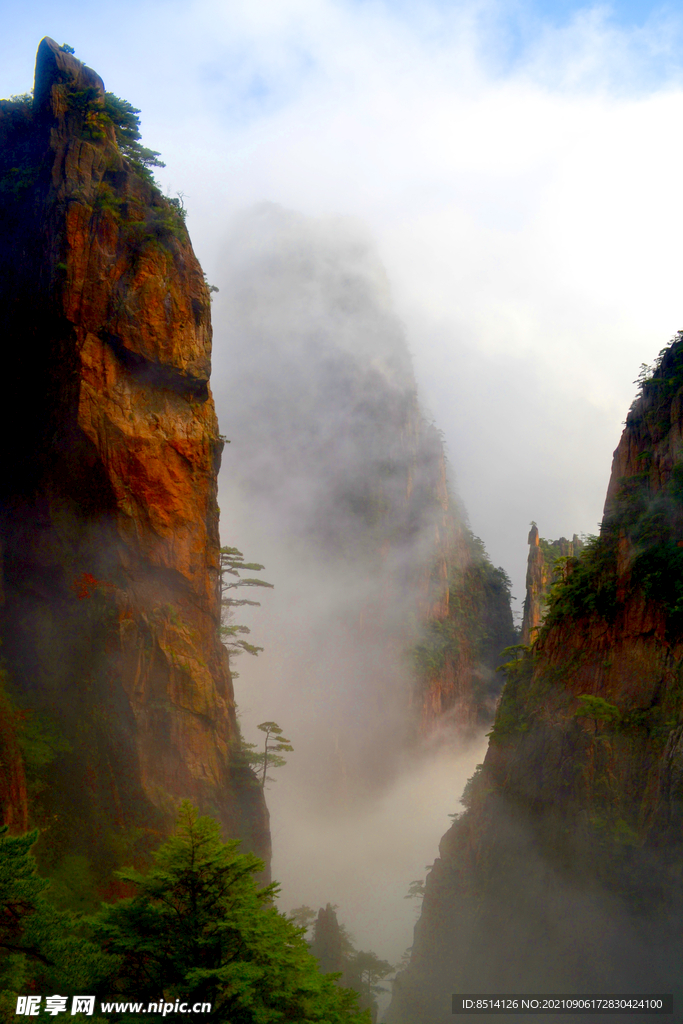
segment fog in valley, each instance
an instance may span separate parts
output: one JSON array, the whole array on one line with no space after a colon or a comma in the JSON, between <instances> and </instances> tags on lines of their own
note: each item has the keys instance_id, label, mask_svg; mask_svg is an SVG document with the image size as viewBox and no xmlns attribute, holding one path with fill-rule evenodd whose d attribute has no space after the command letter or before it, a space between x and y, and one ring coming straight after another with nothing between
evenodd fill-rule
<instances>
[{"instance_id":1,"label":"fog in valley","mask_svg":"<svg viewBox=\"0 0 683 1024\"><path fill-rule=\"evenodd\" d=\"M411 943L416 900L405 900L411 881L424 877L468 777L484 753L484 737L443 728L421 736L417 733L411 646L418 640L424 587L434 560L439 507L429 489L439 456L439 435L420 412L404 331L393 310L389 285L371 239L361 225L347 220L315 220L270 204L259 206L238 217L228 238L214 308L215 335L213 387L222 428L228 436L220 494L225 543L236 543L247 559L266 565L260 576L275 588L252 592L262 607L233 609L235 621L250 623L250 641L265 648L259 656L232 658L244 736L256 741L262 719L277 720L294 747L285 767L274 770L267 792L273 827L273 874L283 886L282 907L339 905L339 919L350 929L357 945L395 963Z\"/></svg>"}]
</instances>

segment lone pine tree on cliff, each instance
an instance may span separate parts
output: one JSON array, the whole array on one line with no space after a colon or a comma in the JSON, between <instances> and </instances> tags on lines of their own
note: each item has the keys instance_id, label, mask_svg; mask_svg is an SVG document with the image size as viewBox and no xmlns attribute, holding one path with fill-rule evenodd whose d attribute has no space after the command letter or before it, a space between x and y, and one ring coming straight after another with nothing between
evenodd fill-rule
<instances>
[{"instance_id":1,"label":"lone pine tree on cliff","mask_svg":"<svg viewBox=\"0 0 683 1024\"><path fill-rule=\"evenodd\" d=\"M220 549L220 579L221 615L220 636L230 656L234 657L244 652L255 655L264 649L251 644L242 637L250 633L250 629L243 625L231 623L234 608L242 606L260 606L260 601L243 598L237 599L229 595L234 589L246 587L260 587L273 588L272 584L253 577L243 577L239 574L245 570L252 572L260 572L265 568L262 564L245 562L243 554L238 548L226 546Z\"/></svg>"},{"instance_id":2,"label":"lone pine tree on cliff","mask_svg":"<svg viewBox=\"0 0 683 1024\"><path fill-rule=\"evenodd\" d=\"M281 752L293 752L291 741L282 735L283 731L276 722L269 721L259 724L257 728L265 734L264 751L259 753L253 752L248 755L249 762L253 767L257 767L260 777L260 785L264 789L266 781L273 781L267 774L269 769L285 766L286 760L281 756ZM248 749L254 750L256 744L244 744Z\"/></svg>"}]
</instances>

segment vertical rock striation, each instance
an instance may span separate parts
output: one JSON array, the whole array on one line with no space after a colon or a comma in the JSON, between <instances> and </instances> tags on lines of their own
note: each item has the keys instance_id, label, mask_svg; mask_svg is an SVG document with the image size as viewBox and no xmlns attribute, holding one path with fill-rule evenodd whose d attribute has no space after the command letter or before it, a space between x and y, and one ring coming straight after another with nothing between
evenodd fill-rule
<instances>
[{"instance_id":1,"label":"vertical rock striation","mask_svg":"<svg viewBox=\"0 0 683 1024\"><path fill-rule=\"evenodd\" d=\"M683 565L683 334L679 334L642 383L615 454L601 532L577 557L569 558L532 649L510 666L485 761L466 788L464 812L443 839L428 884L410 967L398 980L389 1020L394 1024L449 1021L451 992L672 992L681 999L680 965L683 954Z\"/></svg>"},{"instance_id":2,"label":"vertical rock striation","mask_svg":"<svg viewBox=\"0 0 683 1024\"><path fill-rule=\"evenodd\" d=\"M261 791L242 759L227 655L219 640L217 474L222 446L209 385L211 338L209 294L179 211L119 149L99 76L47 38L38 50L34 100L0 103L0 301L6 378L25 405L19 430L14 409L3 408L5 438L0 479L4 598L0 626L10 699L24 724L17 734L27 776L30 818L44 827L54 856L75 847L95 855L104 871L143 832L149 836L168 827L179 799L186 797L220 818L228 835L241 836L261 855L269 855L267 820ZM0 785L5 819L22 814Z\"/></svg>"},{"instance_id":3,"label":"vertical rock striation","mask_svg":"<svg viewBox=\"0 0 683 1024\"><path fill-rule=\"evenodd\" d=\"M542 623L551 587L556 577L555 567L557 559L574 557L583 549L583 542L575 533L571 542L562 537L555 541L550 541L540 538L536 523L532 523L528 538L529 550L526 579L526 592L521 634L521 643L527 645L535 639Z\"/></svg>"}]
</instances>

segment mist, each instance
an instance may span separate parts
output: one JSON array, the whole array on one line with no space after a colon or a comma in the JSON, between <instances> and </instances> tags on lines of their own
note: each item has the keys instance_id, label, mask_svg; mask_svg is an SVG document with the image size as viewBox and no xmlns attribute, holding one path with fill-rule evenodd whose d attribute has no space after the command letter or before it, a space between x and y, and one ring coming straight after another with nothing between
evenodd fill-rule
<instances>
[{"instance_id":1,"label":"mist","mask_svg":"<svg viewBox=\"0 0 683 1024\"><path fill-rule=\"evenodd\" d=\"M416 901L404 899L413 880L424 877L469 776L486 749L482 732L466 734L444 724L427 735L417 733L417 685L410 651L430 606L430 581L437 556L465 518L457 502L447 507L440 435L421 413L405 331L393 310L390 285L366 228L345 218L316 219L264 203L237 217L227 238L214 303L214 392L220 421L227 437L220 483L224 543L240 548L246 559L266 566L260 576L275 587L260 594L261 608L235 609L236 620L250 625L252 642L265 648L257 657L234 657L236 699L246 740L257 741L260 721L276 720L294 747L286 766L274 771L266 792L272 820L273 875L282 886L282 907L339 905L338 916L360 947L396 964L412 941Z\"/></svg>"}]
</instances>

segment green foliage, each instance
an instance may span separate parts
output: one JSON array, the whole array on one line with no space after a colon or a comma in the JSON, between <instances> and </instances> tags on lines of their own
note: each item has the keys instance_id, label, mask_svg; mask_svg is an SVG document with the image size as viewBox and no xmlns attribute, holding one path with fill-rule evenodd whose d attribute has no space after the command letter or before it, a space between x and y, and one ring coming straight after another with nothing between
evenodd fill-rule
<instances>
[{"instance_id":1,"label":"green foliage","mask_svg":"<svg viewBox=\"0 0 683 1024\"><path fill-rule=\"evenodd\" d=\"M292 909L289 913L288 917L297 927L307 932L316 919L316 912L310 907L306 905L302 905Z\"/></svg>"},{"instance_id":2,"label":"green foliage","mask_svg":"<svg viewBox=\"0 0 683 1024\"><path fill-rule=\"evenodd\" d=\"M50 885L47 894L48 900L59 910L73 911L77 914L87 914L99 909L100 901L97 892L97 881L88 858L85 854L67 854L50 873Z\"/></svg>"},{"instance_id":3,"label":"green foliage","mask_svg":"<svg viewBox=\"0 0 683 1024\"><path fill-rule=\"evenodd\" d=\"M20 710L18 714L17 740L21 751L30 792L34 797L49 784L47 770L58 757L71 751L71 745L64 736L57 723L45 714L29 710Z\"/></svg>"},{"instance_id":4,"label":"green foliage","mask_svg":"<svg viewBox=\"0 0 683 1024\"><path fill-rule=\"evenodd\" d=\"M28 991L57 992L71 994L93 991L115 966L116 961L103 952L84 935L77 919L56 909L47 898L49 882L38 876L35 861L30 851L38 836L37 830L22 836L10 836L5 825L0 830L0 1019L14 1020L17 996Z\"/></svg>"},{"instance_id":5,"label":"green foliage","mask_svg":"<svg viewBox=\"0 0 683 1024\"><path fill-rule=\"evenodd\" d=\"M0 175L0 200L19 201L35 186L39 171L37 165L26 164L28 165L10 167Z\"/></svg>"},{"instance_id":6,"label":"green foliage","mask_svg":"<svg viewBox=\"0 0 683 1024\"><path fill-rule=\"evenodd\" d=\"M370 1009L376 1009L375 995L387 990L377 983L388 975L394 973L395 969L393 965L381 959L373 951L359 951L346 961L344 974L346 981L360 996L360 1006Z\"/></svg>"},{"instance_id":7,"label":"green foliage","mask_svg":"<svg viewBox=\"0 0 683 1024\"><path fill-rule=\"evenodd\" d=\"M425 893L425 880L421 879L410 881L408 892L404 897L404 899L414 899L423 900Z\"/></svg>"},{"instance_id":8,"label":"green foliage","mask_svg":"<svg viewBox=\"0 0 683 1024\"><path fill-rule=\"evenodd\" d=\"M63 43L60 48L63 51L71 55L75 55L75 49L67 43Z\"/></svg>"},{"instance_id":9,"label":"green foliage","mask_svg":"<svg viewBox=\"0 0 683 1024\"><path fill-rule=\"evenodd\" d=\"M683 634L683 461L675 465L665 486L655 494L651 493L650 478L653 453L649 448L639 454L641 471L622 481L599 538L592 538L578 558L566 559L563 577L552 587L548 610L541 636L554 625L567 619L576 621L596 614L611 624L617 613L616 559L618 537L625 534L633 554L629 577L622 581L630 593L640 589L647 598L657 603L666 613L668 639L674 639ZM643 364L637 380L639 393L626 422L635 429L642 420L656 443L671 427L671 402L683 387L683 332L679 332L661 352L651 367Z\"/></svg>"},{"instance_id":10,"label":"green foliage","mask_svg":"<svg viewBox=\"0 0 683 1024\"><path fill-rule=\"evenodd\" d=\"M679 331L660 352L652 365L642 363L636 381L639 390L631 408L627 422L635 422L635 411L640 398L648 400L649 409L647 413L651 422L659 422L659 413L663 406L668 405L674 395L683 384L683 331ZM661 423L665 433L670 427L670 419L666 418Z\"/></svg>"},{"instance_id":11,"label":"green foliage","mask_svg":"<svg viewBox=\"0 0 683 1024\"><path fill-rule=\"evenodd\" d=\"M555 624L565 619L579 620L595 613L609 621L613 619L617 609L616 590L616 534L614 530L605 530L602 536L588 538L586 545L578 557L570 557L565 560L562 575L551 588L548 600L548 610L541 631L541 637Z\"/></svg>"},{"instance_id":12,"label":"green foliage","mask_svg":"<svg viewBox=\"0 0 683 1024\"><path fill-rule=\"evenodd\" d=\"M379 981L395 970L392 964L382 960L373 951L360 951L355 948L352 937L345 926L337 921L336 912L339 907L335 904L327 904L326 912L320 914L316 920L311 948L321 965L321 970L332 971L341 966L341 976L345 985L349 985L358 994L360 1008L372 1013L372 1021L376 1020L377 1006L375 995L385 990L378 985ZM339 977L331 972L328 977Z\"/></svg>"},{"instance_id":13,"label":"green foliage","mask_svg":"<svg viewBox=\"0 0 683 1024\"><path fill-rule=\"evenodd\" d=\"M200 816L187 802L181 806L176 832L154 855L154 865L146 875L129 869L119 875L138 890L135 896L103 909L94 923L95 933L104 947L118 958L118 967L112 981L119 995L140 1000L176 999L212 1003L212 1020L235 1024L261 1024L286 1020L307 1024L370 1024L355 1008L353 994L336 986L332 978L321 975L296 925L273 906L276 885L258 889L253 876L264 867L252 854L239 854L236 841L222 842L218 823Z\"/></svg>"},{"instance_id":14,"label":"green foliage","mask_svg":"<svg viewBox=\"0 0 683 1024\"><path fill-rule=\"evenodd\" d=\"M175 240L186 238L187 233L183 219L174 205L166 197L156 196L153 205L145 210L142 219L129 219L124 222L126 242L133 255L142 253L151 248L172 251Z\"/></svg>"},{"instance_id":15,"label":"green foliage","mask_svg":"<svg viewBox=\"0 0 683 1024\"><path fill-rule=\"evenodd\" d=\"M268 770L284 766L288 762L281 756L281 752L293 752L291 741L282 735L283 730L275 722L269 721L259 724L257 728L265 734L264 749L261 753L255 750L256 744L242 742L242 749L250 766L257 768L261 778L260 785L264 789L266 781L273 781L267 774Z\"/></svg>"},{"instance_id":16,"label":"green foliage","mask_svg":"<svg viewBox=\"0 0 683 1024\"><path fill-rule=\"evenodd\" d=\"M169 204L176 216L185 224L187 214L187 210L181 198L177 196L175 197L166 197Z\"/></svg>"},{"instance_id":17,"label":"green foliage","mask_svg":"<svg viewBox=\"0 0 683 1024\"><path fill-rule=\"evenodd\" d=\"M471 806L476 788L483 771L483 764L478 764L475 768L473 775L469 777L464 787L460 802L466 809Z\"/></svg>"},{"instance_id":18,"label":"green foliage","mask_svg":"<svg viewBox=\"0 0 683 1024\"><path fill-rule=\"evenodd\" d=\"M159 158L160 154L142 145L141 140L139 110L127 101L109 92L105 93L103 102L99 92L93 85L82 90L71 89L68 96L69 109L82 113L83 120L82 129L84 137L96 140L104 140L107 136L107 129L113 128L117 144L121 153L130 163L137 174L146 181L155 184L151 168L166 166ZM183 220L185 212L181 200L169 200Z\"/></svg>"},{"instance_id":19,"label":"green foliage","mask_svg":"<svg viewBox=\"0 0 683 1024\"><path fill-rule=\"evenodd\" d=\"M453 576L449 583L449 609L447 618L429 620L422 626L422 635L410 652L417 674L427 680L441 672L449 661L454 665L465 655L491 666L497 663L501 648L515 636L514 628L501 619L500 611L504 608L509 616L511 582L504 569L495 567L490 563L483 541L470 533L468 540L470 558L465 568Z\"/></svg>"},{"instance_id":20,"label":"green foliage","mask_svg":"<svg viewBox=\"0 0 683 1024\"><path fill-rule=\"evenodd\" d=\"M221 606L222 611L221 624L219 628L220 638L227 648L230 656L234 657L244 652L255 655L264 649L253 645L241 638L251 633L248 627L231 623L234 608L242 606L260 606L260 602L246 598L238 599L230 596L232 591L239 588L263 587L273 589L273 585L254 577L241 577L242 571L259 572L265 568L259 563L245 563L243 553L235 547L227 547L220 548L220 567L219 571Z\"/></svg>"},{"instance_id":21,"label":"green foliage","mask_svg":"<svg viewBox=\"0 0 683 1024\"><path fill-rule=\"evenodd\" d=\"M95 208L104 211L110 212L116 220L120 220L123 204L121 199L117 196L109 183L102 181L98 186L95 193L94 204Z\"/></svg>"},{"instance_id":22,"label":"green foliage","mask_svg":"<svg viewBox=\"0 0 683 1024\"><path fill-rule=\"evenodd\" d=\"M50 766L61 756L71 751L71 746L56 721L48 715L23 706L10 684L6 670L0 667L0 694L6 703L10 715L14 723L17 744L20 750L30 796L34 798L45 789L48 784Z\"/></svg>"},{"instance_id":23,"label":"green foliage","mask_svg":"<svg viewBox=\"0 0 683 1024\"><path fill-rule=\"evenodd\" d=\"M432 619L428 621L423 628L422 638L412 649L413 662L419 675L429 677L435 675L443 669L447 656L456 660L461 650L462 630L462 624L451 617L443 620Z\"/></svg>"},{"instance_id":24,"label":"green foliage","mask_svg":"<svg viewBox=\"0 0 683 1024\"><path fill-rule=\"evenodd\" d=\"M609 725L618 725L621 721L621 713L617 707L600 697L591 695L581 695L578 697L579 707L574 713L575 717L587 717L591 718L596 722L602 722Z\"/></svg>"},{"instance_id":25,"label":"green foliage","mask_svg":"<svg viewBox=\"0 0 683 1024\"><path fill-rule=\"evenodd\" d=\"M140 110L126 101L107 91L105 98L103 112L106 123L113 125L118 146L122 153L130 162L138 174L151 183L155 183L151 168L166 166L159 158L160 154L142 145L140 141L141 135L139 128L140 122L139 118Z\"/></svg>"},{"instance_id":26,"label":"green foliage","mask_svg":"<svg viewBox=\"0 0 683 1024\"><path fill-rule=\"evenodd\" d=\"M596 695L578 695L579 707L574 713L575 718L589 718L594 721L596 730L599 722L613 733L628 735L643 729L651 737L665 741L677 723L677 716L672 717L661 704L645 708L622 709Z\"/></svg>"},{"instance_id":27,"label":"green foliage","mask_svg":"<svg viewBox=\"0 0 683 1024\"><path fill-rule=\"evenodd\" d=\"M487 734L492 743L499 742L510 736L529 731L530 725L528 714L529 694L529 686L533 677L534 655L533 649L521 644L504 649L503 655L513 654L513 658L501 667L506 679L496 713L492 730ZM471 781L474 788L477 784L479 772L476 772ZM467 792L467 785L463 798Z\"/></svg>"}]
</instances>

